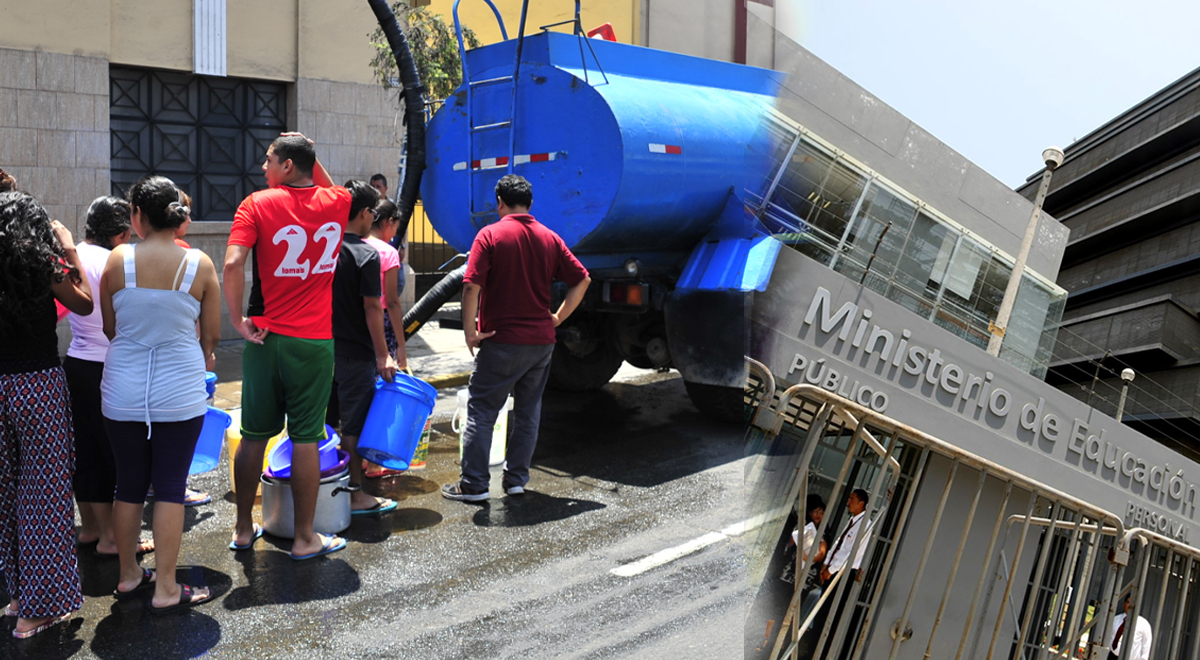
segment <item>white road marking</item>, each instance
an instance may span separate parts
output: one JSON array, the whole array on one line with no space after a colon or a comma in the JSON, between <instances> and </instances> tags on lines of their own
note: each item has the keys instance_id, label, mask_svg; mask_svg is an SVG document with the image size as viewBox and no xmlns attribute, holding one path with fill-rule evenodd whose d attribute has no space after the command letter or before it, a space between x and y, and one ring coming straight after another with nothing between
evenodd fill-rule
<instances>
[{"instance_id":1,"label":"white road marking","mask_svg":"<svg viewBox=\"0 0 1200 660\"><path fill-rule=\"evenodd\" d=\"M631 563L609 570L612 574L623 577L631 577L648 571L694 553L706 547L745 533L749 522L740 522L729 526L718 532L711 532L687 542L658 552Z\"/></svg>"}]
</instances>

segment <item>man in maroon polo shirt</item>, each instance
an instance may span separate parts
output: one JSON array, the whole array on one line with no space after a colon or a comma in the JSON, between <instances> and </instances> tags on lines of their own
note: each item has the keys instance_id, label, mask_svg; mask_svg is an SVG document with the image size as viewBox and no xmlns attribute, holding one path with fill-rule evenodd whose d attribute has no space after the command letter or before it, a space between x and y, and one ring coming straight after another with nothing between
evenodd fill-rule
<instances>
[{"instance_id":1,"label":"man in maroon polo shirt","mask_svg":"<svg viewBox=\"0 0 1200 660\"><path fill-rule=\"evenodd\" d=\"M470 379L467 423L464 433L461 481L442 487L444 498L475 502L489 499L489 456L494 424L510 393L514 398L513 428L508 440L502 485L506 495L523 495L537 438L542 399L555 342L555 329L576 309L591 281L587 272L558 235L528 214L532 201L532 188L525 178L512 174L502 177L495 188L500 221L481 230L475 239L469 256L462 299L463 322L467 345L475 356L475 367ZM550 312L551 284L555 279L569 285L567 296L556 312Z\"/></svg>"}]
</instances>

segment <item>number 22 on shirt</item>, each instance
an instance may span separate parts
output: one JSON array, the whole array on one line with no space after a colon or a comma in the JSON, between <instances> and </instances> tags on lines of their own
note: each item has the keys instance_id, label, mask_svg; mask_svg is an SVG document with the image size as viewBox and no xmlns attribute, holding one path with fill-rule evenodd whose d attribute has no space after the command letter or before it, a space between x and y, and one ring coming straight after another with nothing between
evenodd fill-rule
<instances>
[{"instance_id":1,"label":"number 22 on shirt","mask_svg":"<svg viewBox=\"0 0 1200 660\"><path fill-rule=\"evenodd\" d=\"M310 259L300 260L309 243L308 234L302 226L294 224L282 227L273 237L273 244L286 243L286 252L274 274L278 277L297 277L305 280L311 274L319 274L333 272L340 246L342 230L337 223L330 222L321 226L313 235L313 240L324 243L322 254L315 267L310 268Z\"/></svg>"}]
</instances>

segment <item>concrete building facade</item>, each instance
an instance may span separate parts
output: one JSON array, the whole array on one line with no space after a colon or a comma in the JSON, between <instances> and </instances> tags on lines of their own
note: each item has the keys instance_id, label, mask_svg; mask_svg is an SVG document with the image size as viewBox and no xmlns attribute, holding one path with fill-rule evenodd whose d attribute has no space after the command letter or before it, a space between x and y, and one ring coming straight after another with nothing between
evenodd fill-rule
<instances>
[{"instance_id":1,"label":"concrete building facade","mask_svg":"<svg viewBox=\"0 0 1200 660\"><path fill-rule=\"evenodd\" d=\"M337 182L395 171L398 157L396 92L375 84L368 64L373 52L367 37L377 23L367 4L357 0L266 0L250 3L213 0L50 0L35 3L19 0L0 0L0 139L0 166L16 175L20 188L36 196L80 238L87 207L96 196L118 192L142 174L164 173L194 197L196 213L187 240L221 262L235 206L247 193L265 184L257 168L269 139L283 130L299 130L315 140L319 157ZM225 323L223 337L232 338L237 334ZM213 73L213 60L223 69Z\"/></svg>"},{"instance_id":2,"label":"concrete building facade","mask_svg":"<svg viewBox=\"0 0 1200 660\"><path fill-rule=\"evenodd\" d=\"M1064 163L1054 173L1045 208L1072 230L1058 283L1070 292L1048 379L1074 396L1110 413L1116 410L1123 384L1118 375L1126 367L1136 372L1123 413L1125 422L1190 456L1200 456L1200 215L1200 69L1192 72L1068 146ZM1035 196L1040 172L1018 190L1029 199Z\"/></svg>"}]
</instances>

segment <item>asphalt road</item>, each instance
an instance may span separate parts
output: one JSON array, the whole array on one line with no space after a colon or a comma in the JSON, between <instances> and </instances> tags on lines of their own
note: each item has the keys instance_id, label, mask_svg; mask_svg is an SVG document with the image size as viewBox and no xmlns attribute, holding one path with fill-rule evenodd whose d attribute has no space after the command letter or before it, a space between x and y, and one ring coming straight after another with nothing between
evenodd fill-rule
<instances>
[{"instance_id":1,"label":"asphalt road","mask_svg":"<svg viewBox=\"0 0 1200 660\"><path fill-rule=\"evenodd\" d=\"M226 550L235 517L226 464L192 481L217 496L212 504L188 510L178 579L213 587L218 599L181 613L157 617L145 611L146 600L114 602L117 562L80 551L86 605L71 622L30 640L13 640L10 620L0 625L0 658L115 658L230 658L661 658L672 656L719 659L743 657L745 603L739 523L743 522L741 425L717 425L702 418L691 405L677 375L641 375L588 394L547 393L529 493L519 499L501 495L498 468L493 470L493 499L484 505L446 501L437 490L457 477L457 438L448 434L454 391L444 391L435 414L435 434L426 471L369 481L368 490L400 500L400 508L391 514L356 519L343 534L351 543L345 551L311 561L295 562L286 557L291 541L265 537L249 553Z\"/></svg>"}]
</instances>

